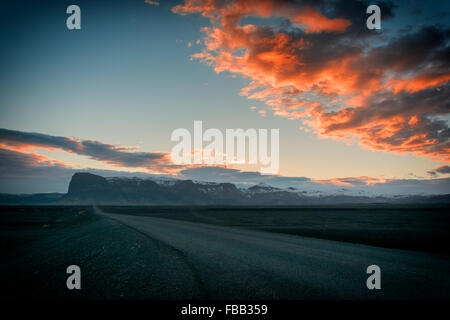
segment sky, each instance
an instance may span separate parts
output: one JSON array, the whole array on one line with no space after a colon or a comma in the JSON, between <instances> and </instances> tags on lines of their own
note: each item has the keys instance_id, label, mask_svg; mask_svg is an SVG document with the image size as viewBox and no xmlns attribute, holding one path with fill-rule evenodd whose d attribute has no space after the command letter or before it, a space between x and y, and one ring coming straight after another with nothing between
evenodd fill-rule
<instances>
[{"instance_id":1,"label":"sky","mask_svg":"<svg viewBox=\"0 0 450 320\"><path fill-rule=\"evenodd\" d=\"M450 74L450 5L448 1L311 1L239 0L133 1L18 1L0 1L0 88L0 193L65 192L71 175L78 170L93 171L106 175L131 175L162 174L174 177L247 183L283 181L299 187L316 188L325 186L371 188L384 185L386 192L448 193L449 166ZM171 163L169 153L174 145L170 134L179 127L193 131L193 120L202 120L204 128L251 128L280 129L280 167L277 177L261 177L252 166L215 167L178 165ZM366 8L371 3L381 7L381 30L368 30ZM66 8L73 3L81 8L81 30L68 30Z\"/></svg>"}]
</instances>

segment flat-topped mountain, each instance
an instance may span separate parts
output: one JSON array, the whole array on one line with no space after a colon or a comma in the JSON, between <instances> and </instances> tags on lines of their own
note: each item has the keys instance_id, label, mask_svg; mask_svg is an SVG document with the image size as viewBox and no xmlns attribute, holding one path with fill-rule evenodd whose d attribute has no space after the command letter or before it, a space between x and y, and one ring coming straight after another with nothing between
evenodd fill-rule
<instances>
[{"instance_id":1,"label":"flat-topped mountain","mask_svg":"<svg viewBox=\"0 0 450 320\"><path fill-rule=\"evenodd\" d=\"M226 183L196 183L191 180L158 180L134 178L106 178L96 175L88 173L77 173L72 176L67 195L63 197L61 201L68 204L131 204L164 205L193 204L191 205L216 204L222 205L231 204L246 204L248 200L244 193L238 189L234 184Z\"/></svg>"}]
</instances>

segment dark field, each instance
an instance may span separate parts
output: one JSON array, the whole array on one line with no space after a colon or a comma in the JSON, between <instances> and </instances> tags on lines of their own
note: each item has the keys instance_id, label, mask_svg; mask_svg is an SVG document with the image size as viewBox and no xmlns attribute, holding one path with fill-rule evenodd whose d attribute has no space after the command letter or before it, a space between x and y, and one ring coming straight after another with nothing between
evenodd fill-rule
<instances>
[{"instance_id":1,"label":"dark field","mask_svg":"<svg viewBox=\"0 0 450 320\"><path fill-rule=\"evenodd\" d=\"M185 275L183 263L170 255L167 248L155 241L122 225L94 214L91 207L2 207L0 218L0 237L2 262L0 266L0 274L2 286L1 299L124 299L179 299L197 294L189 285L191 279ZM66 268L72 264L80 266L83 280L82 290L67 290L66 285ZM159 269L160 264L171 266L163 270ZM166 286L169 277L174 285Z\"/></svg>"},{"instance_id":2,"label":"dark field","mask_svg":"<svg viewBox=\"0 0 450 320\"><path fill-rule=\"evenodd\" d=\"M160 241L114 220L98 215L92 207L0 207L0 236L1 262L0 273L2 286L1 297L11 299L17 298L98 299L174 299L211 298L202 294L195 269L182 253ZM236 228L265 231L370 245L374 246L437 253L448 261L450 250L450 213L444 208L267 208L229 207L102 207L102 212L153 217L203 223ZM65 283L67 276L65 271L69 264L78 264L83 271L83 290L67 290Z\"/></svg>"},{"instance_id":3,"label":"dark field","mask_svg":"<svg viewBox=\"0 0 450 320\"><path fill-rule=\"evenodd\" d=\"M279 208L217 207L101 207L104 211L112 213L140 215L226 226L282 233L333 240L365 244L383 247L446 253L450 253L450 211L445 208L379 208L363 207L343 208L329 207Z\"/></svg>"}]
</instances>

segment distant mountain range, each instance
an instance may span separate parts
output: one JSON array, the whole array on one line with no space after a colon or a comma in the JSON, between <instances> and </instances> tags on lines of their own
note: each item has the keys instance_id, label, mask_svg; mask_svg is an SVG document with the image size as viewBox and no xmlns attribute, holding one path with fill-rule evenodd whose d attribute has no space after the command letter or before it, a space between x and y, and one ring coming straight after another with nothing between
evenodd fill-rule
<instances>
[{"instance_id":1,"label":"distant mountain range","mask_svg":"<svg viewBox=\"0 0 450 320\"><path fill-rule=\"evenodd\" d=\"M203 182L188 180L180 180L167 178L159 179L126 178L122 177L108 178L89 173L76 173L72 176L67 194L57 193L22 195L0 194L0 204L7 205L146 205L224 205L281 206L314 205L374 204L410 204L417 203L427 205L450 205L450 194L430 196L415 195L389 197L385 196L362 196L339 194L313 193L296 189L292 187L284 189L278 188L262 183L246 188L239 188L230 183Z\"/></svg>"}]
</instances>

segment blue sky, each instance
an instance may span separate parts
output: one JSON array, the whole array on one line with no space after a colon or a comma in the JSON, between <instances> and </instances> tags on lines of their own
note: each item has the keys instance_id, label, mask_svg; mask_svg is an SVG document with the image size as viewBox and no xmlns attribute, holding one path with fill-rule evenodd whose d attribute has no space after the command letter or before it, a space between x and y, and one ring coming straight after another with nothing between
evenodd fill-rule
<instances>
[{"instance_id":1,"label":"blue sky","mask_svg":"<svg viewBox=\"0 0 450 320\"><path fill-rule=\"evenodd\" d=\"M202 27L212 25L210 20L195 13L182 16L170 10L183 1L161 1L157 7L138 1L77 1L82 13L82 30L71 31L66 28L66 7L74 3L67 1L2 1L0 15L0 35L2 46L0 65L0 84L2 91L0 98L0 128L11 130L95 141L118 146L137 146L141 152L170 152L174 143L170 141L170 133L177 128L192 128L194 120L202 120L205 126L211 128L280 128L280 175L294 177L307 177L318 180L348 177L373 176L392 179L437 178L428 172L448 163L444 158L434 162L430 157L406 152L396 153L385 150L369 150L357 142L349 146L340 139L319 136L314 132L299 131L300 121L274 115L263 101L252 100L238 93L253 79L227 71L217 74L212 67L190 58L194 54L204 50ZM447 28L449 5L447 1L422 2L398 1L394 18L383 20L383 35L370 43L375 46L387 43L409 25L413 34L424 25L442 25ZM143 171L147 168L114 167L84 155L69 153L61 149L52 150L36 148L33 152L76 168L91 168L107 170ZM263 22L269 24L282 21L278 19L244 18L242 24ZM268 113L262 118L251 106ZM448 120L448 113L439 115ZM366 19L363 12L358 19ZM194 43L200 39L202 44Z\"/></svg>"}]
</instances>

